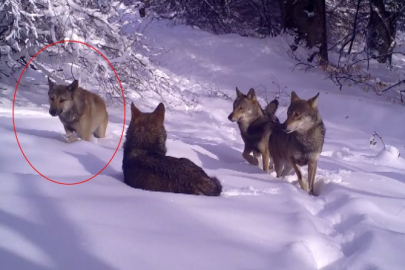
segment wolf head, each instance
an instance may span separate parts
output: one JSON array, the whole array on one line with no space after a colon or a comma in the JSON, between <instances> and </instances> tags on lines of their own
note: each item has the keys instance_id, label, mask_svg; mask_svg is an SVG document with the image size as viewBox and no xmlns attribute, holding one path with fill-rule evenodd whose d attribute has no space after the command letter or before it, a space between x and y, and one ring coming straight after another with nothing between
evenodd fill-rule
<instances>
[{"instance_id":1,"label":"wolf head","mask_svg":"<svg viewBox=\"0 0 405 270\"><path fill-rule=\"evenodd\" d=\"M58 85L54 83L48 78L49 89L48 93L50 106L49 112L51 116L57 116L64 112L69 110L73 104L73 98L74 94L78 87L78 81L74 80L69 86Z\"/></svg>"},{"instance_id":2,"label":"wolf head","mask_svg":"<svg viewBox=\"0 0 405 270\"><path fill-rule=\"evenodd\" d=\"M132 102L131 107L131 120L126 135L126 141L124 145L124 149L131 148L134 152L139 151L164 155L166 154L166 147L165 145L167 136L166 131L164 126L165 108L163 103L160 103L152 113L142 113ZM139 154L138 152L133 154Z\"/></svg>"},{"instance_id":3,"label":"wolf head","mask_svg":"<svg viewBox=\"0 0 405 270\"><path fill-rule=\"evenodd\" d=\"M307 131L317 125L322 121L317 108L317 102L319 97L319 93L313 97L308 100L304 100L300 99L294 91L291 94L291 102L287 112L287 118L283 125L286 133L290 133L294 132L303 133Z\"/></svg>"},{"instance_id":4,"label":"wolf head","mask_svg":"<svg viewBox=\"0 0 405 270\"><path fill-rule=\"evenodd\" d=\"M236 92L237 96L233 104L233 111L228 117L229 120L233 122L250 122L255 119L260 115L262 115L262 110L256 96L255 91L252 87L246 96L240 92L238 88L236 88Z\"/></svg>"}]
</instances>

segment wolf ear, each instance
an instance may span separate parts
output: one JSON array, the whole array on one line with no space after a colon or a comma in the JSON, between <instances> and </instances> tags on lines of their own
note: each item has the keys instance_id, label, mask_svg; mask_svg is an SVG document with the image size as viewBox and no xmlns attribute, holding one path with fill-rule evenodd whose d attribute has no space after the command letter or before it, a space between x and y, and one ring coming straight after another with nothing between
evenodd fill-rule
<instances>
[{"instance_id":1,"label":"wolf ear","mask_svg":"<svg viewBox=\"0 0 405 270\"><path fill-rule=\"evenodd\" d=\"M131 118L132 117L131 119L135 119L140 113L141 115L141 111L138 109L137 108L132 101L131 106L131 116L132 114Z\"/></svg>"},{"instance_id":2,"label":"wolf ear","mask_svg":"<svg viewBox=\"0 0 405 270\"><path fill-rule=\"evenodd\" d=\"M164 121L165 111L165 107L163 103L160 103L157 107L153 113L153 115L163 122Z\"/></svg>"},{"instance_id":3,"label":"wolf ear","mask_svg":"<svg viewBox=\"0 0 405 270\"><path fill-rule=\"evenodd\" d=\"M317 104L319 97L319 91L315 96L311 98L307 101L310 106L315 109L316 107L317 109Z\"/></svg>"},{"instance_id":4,"label":"wolf ear","mask_svg":"<svg viewBox=\"0 0 405 270\"><path fill-rule=\"evenodd\" d=\"M256 100L256 96L255 91L253 88L251 88L248 93L247 95L248 99L252 100Z\"/></svg>"},{"instance_id":5,"label":"wolf ear","mask_svg":"<svg viewBox=\"0 0 405 270\"><path fill-rule=\"evenodd\" d=\"M243 95L238 88L237 86L236 88L236 93L237 97L241 97L239 96Z\"/></svg>"},{"instance_id":6,"label":"wolf ear","mask_svg":"<svg viewBox=\"0 0 405 270\"><path fill-rule=\"evenodd\" d=\"M78 81L79 80L74 80L68 87L67 85L67 90L71 92L73 92L77 89L79 84Z\"/></svg>"},{"instance_id":7,"label":"wolf ear","mask_svg":"<svg viewBox=\"0 0 405 270\"><path fill-rule=\"evenodd\" d=\"M300 99L296 93L294 92L296 91L292 91L291 94L291 102L294 102L300 100Z\"/></svg>"},{"instance_id":8,"label":"wolf ear","mask_svg":"<svg viewBox=\"0 0 405 270\"><path fill-rule=\"evenodd\" d=\"M270 115L274 115L278 107L279 103L277 99L275 99L269 103L266 108L266 112Z\"/></svg>"},{"instance_id":9,"label":"wolf ear","mask_svg":"<svg viewBox=\"0 0 405 270\"><path fill-rule=\"evenodd\" d=\"M52 89L55 84L55 83L52 82L48 76L48 81L49 89Z\"/></svg>"}]
</instances>

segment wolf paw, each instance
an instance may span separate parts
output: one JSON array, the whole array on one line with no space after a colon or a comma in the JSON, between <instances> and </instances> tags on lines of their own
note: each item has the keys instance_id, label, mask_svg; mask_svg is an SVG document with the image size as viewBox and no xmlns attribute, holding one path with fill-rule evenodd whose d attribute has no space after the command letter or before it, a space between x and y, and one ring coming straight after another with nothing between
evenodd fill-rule
<instances>
[{"instance_id":1,"label":"wolf paw","mask_svg":"<svg viewBox=\"0 0 405 270\"><path fill-rule=\"evenodd\" d=\"M259 161L256 159L252 159L251 162L251 164L255 166L259 166Z\"/></svg>"},{"instance_id":2,"label":"wolf paw","mask_svg":"<svg viewBox=\"0 0 405 270\"><path fill-rule=\"evenodd\" d=\"M65 142L71 143L79 140L80 139L77 135L73 134L66 134L62 136L64 137L63 138L67 141Z\"/></svg>"},{"instance_id":3,"label":"wolf paw","mask_svg":"<svg viewBox=\"0 0 405 270\"><path fill-rule=\"evenodd\" d=\"M299 185L301 189L308 193L310 193L310 191L309 187L307 183L301 180L302 181L298 180Z\"/></svg>"},{"instance_id":4,"label":"wolf paw","mask_svg":"<svg viewBox=\"0 0 405 270\"><path fill-rule=\"evenodd\" d=\"M314 190L310 190L309 189L308 194L314 196L318 196L318 194L316 194Z\"/></svg>"},{"instance_id":5,"label":"wolf paw","mask_svg":"<svg viewBox=\"0 0 405 270\"><path fill-rule=\"evenodd\" d=\"M259 166L259 164L258 160L250 156L250 158L245 158L248 163L254 166Z\"/></svg>"}]
</instances>

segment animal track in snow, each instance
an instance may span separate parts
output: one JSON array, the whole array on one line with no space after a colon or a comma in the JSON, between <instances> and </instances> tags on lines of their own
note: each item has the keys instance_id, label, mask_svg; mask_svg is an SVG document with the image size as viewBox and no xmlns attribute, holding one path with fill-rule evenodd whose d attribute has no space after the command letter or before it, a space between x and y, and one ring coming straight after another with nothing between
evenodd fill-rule
<instances>
[{"instance_id":1,"label":"animal track in snow","mask_svg":"<svg viewBox=\"0 0 405 270\"><path fill-rule=\"evenodd\" d=\"M260 189L256 189L251 186L247 186L249 187L245 187L233 189L228 190L223 192L222 195L226 197L239 196L257 196L267 194L278 194L281 188L272 188Z\"/></svg>"}]
</instances>

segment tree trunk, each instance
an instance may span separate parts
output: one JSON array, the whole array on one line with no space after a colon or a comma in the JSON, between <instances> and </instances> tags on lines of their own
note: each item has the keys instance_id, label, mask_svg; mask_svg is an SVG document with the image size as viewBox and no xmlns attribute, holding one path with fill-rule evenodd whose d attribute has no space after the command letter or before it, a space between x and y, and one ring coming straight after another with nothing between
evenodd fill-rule
<instances>
[{"instance_id":1,"label":"tree trunk","mask_svg":"<svg viewBox=\"0 0 405 270\"><path fill-rule=\"evenodd\" d=\"M311 48L315 46L319 46L319 52L322 62L328 62L326 27L326 7L325 0L280 0L280 4L282 12L282 25L283 29L289 29L295 31L297 36L296 43L297 43L301 40L305 40L308 47Z\"/></svg>"},{"instance_id":2,"label":"tree trunk","mask_svg":"<svg viewBox=\"0 0 405 270\"><path fill-rule=\"evenodd\" d=\"M141 0L142 6L139 10L140 17L145 17L146 15L146 9L149 8L150 4L150 0Z\"/></svg>"},{"instance_id":3,"label":"tree trunk","mask_svg":"<svg viewBox=\"0 0 405 270\"><path fill-rule=\"evenodd\" d=\"M368 50L368 54L372 57L376 57L379 63L385 63L388 61L390 65L391 63L392 52L396 44L395 40L396 30L393 16L391 16L391 13L385 10L383 0L370 0L370 19L368 29L367 44Z\"/></svg>"},{"instance_id":4,"label":"tree trunk","mask_svg":"<svg viewBox=\"0 0 405 270\"><path fill-rule=\"evenodd\" d=\"M323 64L327 63L328 61L328 50L327 41L326 12L326 0L318 0L320 7L320 18L322 26L320 30L321 39L320 50L320 55L322 63Z\"/></svg>"},{"instance_id":5,"label":"tree trunk","mask_svg":"<svg viewBox=\"0 0 405 270\"><path fill-rule=\"evenodd\" d=\"M352 36L350 41L350 45L348 50L348 54L350 54L352 50L352 48L356 35L357 24L358 16L359 12L360 4L362 0L358 0L356 8L356 11L353 25Z\"/></svg>"}]
</instances>

